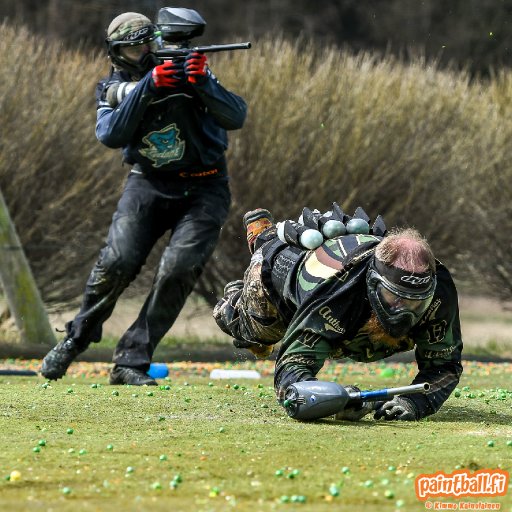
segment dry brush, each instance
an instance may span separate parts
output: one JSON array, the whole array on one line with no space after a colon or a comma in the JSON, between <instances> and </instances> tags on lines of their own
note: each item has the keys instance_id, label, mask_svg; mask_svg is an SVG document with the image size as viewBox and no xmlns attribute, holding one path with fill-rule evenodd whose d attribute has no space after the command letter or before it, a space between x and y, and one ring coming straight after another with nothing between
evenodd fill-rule
<instances>
[{"instance_id":1,"label":"dry brush","mask_svg":"<svg viewBox=\"0 0 512 512\"><path fill-rule=\"evenodd\" d=\"M508 234L512 226L510 211L511 186L512 84L511 74L502 72L485 83L472 81L466 73L441 69L419 57L406 65L396 58L317 47L313 42L300 41L294 44L278 38L254 41L252 50L212 56L209 63L224 85L245 97L250 107L245 128L230 134L229 163L234 204L217 249L196 290L212 303L226 281L240 276L249 258L240 221L244 211L260 206L269 208L278 219L298 216L303 205L326 210L334 200L349 212L362 205L372 218L381 213L389 225L413 225L430 239L438 256L452 267L460 284L472 289L485 290L506 300L512 298L512 261ZM52 307L76 302L103 240L128 168L122 166L120 152L103 148L94 135L95 115L94 90L97 80L109 72L106 56L64 49L59 43L32 38L23 27L0 26L0 114L0 183L45 300ZM140 293L149 282L161 247L157 247L131 292Z\"/></svg>"}]
</instances>

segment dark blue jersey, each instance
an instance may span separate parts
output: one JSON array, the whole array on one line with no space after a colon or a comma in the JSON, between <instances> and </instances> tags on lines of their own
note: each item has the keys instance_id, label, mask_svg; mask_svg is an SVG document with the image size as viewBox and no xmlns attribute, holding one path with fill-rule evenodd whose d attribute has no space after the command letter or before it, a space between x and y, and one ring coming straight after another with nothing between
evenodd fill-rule
<instances>
[{"instance_id":1,"label":"dark blue jersey","mask_svg":"<svg viewBox=\"0 0 512 512\"><path fill-rule=\"evenodd\" d=\"M96 136L105 145L112 148L122 148L125 161L130 164L138 164L141 170L147 173L157 172L174 173L185 170L197 170L212 166L222 158L228 146L227 131L241 128L245 120L247 108L245 101L240 97L226 90L209 70L205 84L186 84L163 94L154 87L150 72L140 80L134 88L128 93L117 107L112 108L106 98L108 88L118 83L132 81L130 76L123 72L115 71L111 76L99 82L96 90L97 108Z\"/></svg>"}]
</instances>

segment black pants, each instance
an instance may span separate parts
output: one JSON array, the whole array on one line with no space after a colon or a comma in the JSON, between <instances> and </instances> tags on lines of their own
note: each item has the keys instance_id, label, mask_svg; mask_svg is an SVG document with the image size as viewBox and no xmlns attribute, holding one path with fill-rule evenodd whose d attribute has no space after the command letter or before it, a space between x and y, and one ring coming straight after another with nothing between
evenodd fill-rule
<instances>
[{"instance_id":1,"label":"black pants","mask_svg":"<svg viewBox=\"0 0 512 512\"><path fill-rule=\"evenodd\" d=\"M102 250L88 280L80 311L74 319L66 325L68 336L84 347L101 340L103 323L109 318L121 293L136 277L157 240L170 230L169 242L163 253L150 291L136 320L121 338L114 352L113 362L119 365L148 368L157 345L173 324L214 249L222 226L227 216L231 198L227 181L177 182L134 174L130 174L112 220L106 245Z\"/></svg>"}]
</instances>

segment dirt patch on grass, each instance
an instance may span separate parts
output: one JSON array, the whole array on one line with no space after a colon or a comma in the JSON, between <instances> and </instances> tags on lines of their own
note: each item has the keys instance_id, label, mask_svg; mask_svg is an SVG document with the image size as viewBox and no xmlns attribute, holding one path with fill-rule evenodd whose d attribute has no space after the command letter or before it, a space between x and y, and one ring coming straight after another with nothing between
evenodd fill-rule
<instances>
[{"instance_id":1,"label":"dirt patch on grass","mask_svg":"<svg viewBox=\"0 0 512 512\"><path fill-rule=\"evenodd\" d=\"M496 300L484 297L461 296L459 302L461 318L461 326L466 355L471 354L486 356L493 355L508 358L512 357L512 305L500 303ZM173 338L198 345L215 345L224 344L232 350L230 337L224 334L217 326L211 315L211 308L194 297L190 297L177 321L167 335ZM136 318L143 301L143 298L122 300L117 304L113 314L104 326L104 338L118 339ZM52 327L59 330L64 329L65 323L74 317L76 310L49 315ZM4 342L16 340L18 334L13 320L2 323L0 334ZM107 344L103 343L97 346L106 348Z\"/></svg>"},{"instance_id":2,"label":"dirt patch on grass","mask_svg":"<svg viewBox=\"0 0 512 512\"><path fill-rule=\"evenodd\" d=\"M512 353L512 308L510 304L503 304L496 300L483 297L477 297L461 296L459 303L460 309L462 334L465 346L468 350L475 350L479 349L491 352L496 352L504 356L510 357Z\"/></svg>"}]
</instances>

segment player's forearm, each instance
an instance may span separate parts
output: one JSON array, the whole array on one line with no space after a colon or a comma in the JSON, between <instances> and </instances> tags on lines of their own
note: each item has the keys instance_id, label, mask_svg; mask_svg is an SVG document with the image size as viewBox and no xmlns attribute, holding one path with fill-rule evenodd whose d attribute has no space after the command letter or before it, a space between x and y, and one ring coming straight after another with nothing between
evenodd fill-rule
<instances>
[{"instance_id":1,"label":"player's forearm","mask_svg":"<svg viewBox=\"0 0 512 512\"><path fill-rule=\"evenodd\" d=\"M227 130L234 130L242 128L247 114L247 106L245 101L240 97L235 94L228 91L214 79L210 78L204 85L197 85L193 87L203 103L207 107L208 111L215 119L219 126Z\"/></svg>"},{"instance_id":2,"label":"player's forearm","mask_svg":"<svg viewBox=\"0 0 512 512\"><path fill-rule=\"evenodd\" d=\"M297 365L287 365L285 364L280 366L276 366L276 369L274 379L274 386L277 398L281 401L284 400L284 393L289 386L295 382L317 380L311 368L307 366Z\"/></svg>"},{"instance_id":3,"label":"player's forearm","mask_svg":"<svg viewBox=\"0 0 512 512\"><path fill-rule=\"evenodd\" d=\"M416 394L406 397L413 401L418 410L420 418L426 417L438 411L453 391L459 382L462 371L462 367L460 363L456 362L449 362L441 366L420 370L412 383L414 384L424 382L430 383L430 390L425 394Z\"/></svg>"}]
</instances>

